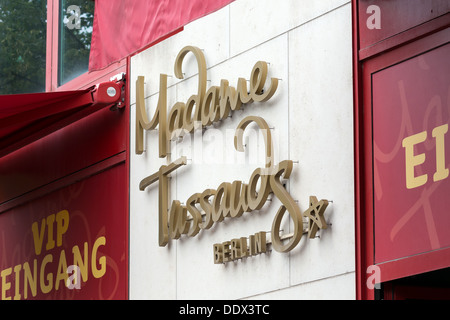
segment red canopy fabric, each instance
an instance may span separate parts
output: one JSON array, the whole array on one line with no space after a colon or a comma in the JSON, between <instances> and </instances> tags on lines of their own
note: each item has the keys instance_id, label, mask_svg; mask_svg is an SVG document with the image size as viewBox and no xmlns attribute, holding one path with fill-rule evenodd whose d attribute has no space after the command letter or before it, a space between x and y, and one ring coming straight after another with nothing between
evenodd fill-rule
<instances>
[{"instance_id":1,"label":"red canopy fabric","mask_svg":"<svg viewBox=\"0 0 450 320\"><path fill-rule=\"evenodd\" d=\"M5 137L34 121L48 117L71 109L74 107L81 107L90 104L92 101L91 95L85 95L90 90L82 90L78 91L42 93L3 95L0 96L0 140Z\"/></svg>"},{"instance_id":2,"label":"red canopy fabric","mask_svg":"<svg viewBox=\"0 0 450 320\"><path fill-rule=\"evenodd\" d=\"M8 95L4 95L0 96L0 143L9 139L15 134L16 135L30 127L35 126L36 122L51 117L55 117L75 108L86 106L92 103L92 99L88 89L80 91L59 92L43 93L24 94Z\"/></svg>"},{"instance_id":3,"label":"red canopy fabric","mask_svg":"<svg viewBox=\"0 0 450 320\"><path fill-rule=\"evenodd\" d=\"M100 70L113 63L122 59L144 47L153 43L175 31L190 22L222 8L235 0L109 0L96 0L95 7L93 30L90 54L89 71Z\"/></svg>"},{"instance_id":4,"label":"red canopy fabric","mask_svg":"<svg viewBox=\"0 0 450 320\"><path fill-rule=\"evenodd\" d=\"M0 95L0 157L20 148L27 144L32 142L94 112L117 102L121 96L121 87L124 83L103 82L94 87L83 90L39 93L4 95ZM114 90L108 94L108 89L114 88Z\"/></svg>"}]
</instances>

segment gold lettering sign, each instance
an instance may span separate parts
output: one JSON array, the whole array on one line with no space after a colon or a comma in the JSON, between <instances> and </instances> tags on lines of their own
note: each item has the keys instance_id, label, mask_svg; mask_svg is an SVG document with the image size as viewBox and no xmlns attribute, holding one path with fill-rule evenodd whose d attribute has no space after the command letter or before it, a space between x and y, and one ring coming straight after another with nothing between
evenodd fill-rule
<instances>
[{"instance_id":1,"label":"gold lettering sign","mask_svg":"<svg viewBox=\"0 0 450 320\"><path fill-rule=\"evenodd\" d=\"M428 180L428 174L423 174L419 176L415 176L415 167L425 162L426 158L426 154L424 153L414 155L415 145L422 143L427 139L427 131L423 131L421 132L407 137L402 140L402 145L405 150L406 186L409 189L417 188L425 184ZM445 135L448 131L448 123L434 128L432 131L432 136L435 140L436 150L435 149L436 165L436 170L433 176L433 182L436 182L445 179L449 176L449 169L445 167Z\"/></svg>"},{"instance_id":2,"label":"gold lettering sign","mask_svg":"<svg viewBox=\"0 0 450 320\"><path fill-rule=\"evenodd\" d=\"M271 193L280 200L281 204L272 223L270 243L275 250L281 252L290 252L299 242L303 233L303 217L308 218L308 233L310 238L314 238L318 230L328 228L323 215L328 204L326 200L317 201L316 197L310 197L310 207L302 214L296 202L287 191L281 181L289 178L293 168L293 160L284 160L277 164L274 163L271 131L266 121L259 116L247 116L237 126L234 138L234 146L237 151L244 152L243 134L249 123L256 123L262 133L265 144L265 166L254 170L246 184L242 181L223 182L215 189L208 189L192 194L183 204L178 200L173 200L170 206L168 197L169 183L168 175L181 166L186 164L185 156L172 163L160 167L159 171L142 180L139 187L143 190L154 182L159 181L159 246L167 246L169 239L179 239L183 234L193 238L202 230L206 230L227 218L239 218L243 213L261 209ZM145 111L144 86L144 77L138 77L136 84L136 154L143 153L143 131L159 127L159 157L166 157L170 141L185 134L226 118L232 111L241 109L242 104L267 101L274 95L278 85L278 79L270 78L270 84L266 85L268 72L267 62L259 61L255 64L251 73L248 87L245 79L239 77L236 88L230 86L227 80L221 80L220 87L213 86L206 90L206 65L203 52L196 47L188 46L181 50L175 61L175 76L182 80L182 61L188 52L194 53L199 71L197 93L191 96L186 103L176 102L167 114L167 75L160 75L160 90L157 108L150 122ZM249 241L244 237L213 245L215 263L222 263L266 252L266 232L259 232L249 237ZM291 234L281 234L281 222L287 213L293 229Z\"/></svg>"},{"instance_id":3,"label":"gold lettering sign","mask_svg":"<svg viewBox=\"0 0 450 320\"><path fill-rule=\"evenodd\" d=\"M242 104L267 101L273 96L278 86L278 79L270 78L270 85L267 90L263 90L267 81L268 67L266 62L260 61L255 64L251 73L248 89L246 79L242 78L238 79L236 88L230 86L228 80L221 80L220 87L212 86L206 92L206 63L202 50L192 46L187 46L180 51L175 62L175 76L183 80L182 67L182 61L188 52L192 52L196 58L199 72L198 87L198 92L190 97L186 103L176 102L167 115L167 75L160 74L160 85L159 98L156 111L151 121L149 121L145 110L144 83L144 76L139 76L136 83L136 154L143 154L143 131L154 129L159 125L159 154L161 158L166 157L170 141L182 136L186 133L191 133L198 128L203 128L228 117L230 112L240 109Z\"/></svg>"},{"instance_id":4,"label":"gold lettering sign","mask_svg":"<svg viewBox=\"0 0 450 320\"><path fill-rule=\"evenodd\" d=\"M243 237L229 241L224 242L220 244L213 244L214 263L217 264L228 262L247 257L267 252L266 232L259 232L253 235L250 235L247 243L247 238Z\"/></svg>"}]
</instances>

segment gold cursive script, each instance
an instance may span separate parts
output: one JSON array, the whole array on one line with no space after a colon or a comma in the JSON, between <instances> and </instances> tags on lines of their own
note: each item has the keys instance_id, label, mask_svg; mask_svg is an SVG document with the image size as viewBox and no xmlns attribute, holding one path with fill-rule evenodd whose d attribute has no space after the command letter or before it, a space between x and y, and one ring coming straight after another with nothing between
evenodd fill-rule
<instances>
[{"instance_id":1,"label":"gold cursive script","mask_svg":"<svg viewBox=\"0 0 450 320\"><path fill-rule=\"evenodd\" d=\"M154 130L159 124L159 154L161 158L166 157L170 141L182 136L186 133L192 133L195 129L204 128L220 120L227 118L232 111L241 109L242 104L254 102L263 102L269 100L274 94L278 86L278 79L271 78L269 87L264 90L267 81L268 67L266 62L258 61L254 66L250 76L249 87L247 87L247 80L239 77L236 88L229 85L228 80L221 79L220 86L212 86L206 91L206 64L204 54L199 48L192 46L187 46L180 51L175 61L175 76L183 80L182 63L184 58L188 52L192 52L197 60L198 68L198 88L197 93L188 98L187 102L176 102L167 114L167 74L160 74L160 84L159 97L156 110L151 120L149 120L145 108L144 83L144 76L139 76L136 82L136 141L135 150L136 154L143 154L143 138L144 130Z\"/></svg>"},{"instance_id":2,"label":"gold cursive script","mask_svg":"<svg viewBox=\"0 0 450 320\"><path fill-rule=\"evenodd\" d=\"M280 252L289 252L298 244L304 232L302 212L281 181L289 178L293 168L293 161L286 160L274 165L272 140L270 128L263 118L256 116L247 116L237 126L234 138L234 146L237 151L244 152L243 134L248 125L253 122L257 124L264 138L265 146L265 166L254 170L247 184L241 181L223 182L215 189L206 189L201 192L192 194L183 205L179 200L174 200L168 208L169 174L186 163L186 158L182 157L171 164L161 166L159 171L142 180L140 184L140 191L159 180L159 246L167 246L169 239L178 239L184 234L190 237L196 236L201 230L210 229L214 224L222 221L226 218L240 217L243 213L262 209L271 193L280 200L281 204L273 220L271 232L271 243L273 248ZM136 106L136 154L143 153L143 130L155 129L159 125L159 157L166 157L170 141L194 130L208 126L227 117L232 111L241 109L242 104L268 101L274 94L278 85L278 79L270 78L270 84L266 86L268 69L266 62L259 61L255 64L251 73L248 87L245 79L239 77L236 88L230 86L227 80L221 80L220 87L213 86L206 90L206 65L203 53L200 49L189 45L181 50L175 61L175 76L182 80L182 61L188 52L192 52L197 60L198 68L198 91L189 98L186 103L177 102L167 114L167 75L161 74L159 98L157 108L150 122L145 111L144 77L138 77L136 88L137 99ZM214 247L216 263L237 259L247 255L246 245L241 237L239 244L236 239ZM323 213L328 203L325 199L318 202L313 196L309 208L303 215L309 219L309 234L312 239L318 229L327 228ZM258 241L251 240L249 255L265 252L265 234L259 233L254 236ZM281 224L287 212L293 229L291 234L281 235Z\"/></svg>"}]
</instances>

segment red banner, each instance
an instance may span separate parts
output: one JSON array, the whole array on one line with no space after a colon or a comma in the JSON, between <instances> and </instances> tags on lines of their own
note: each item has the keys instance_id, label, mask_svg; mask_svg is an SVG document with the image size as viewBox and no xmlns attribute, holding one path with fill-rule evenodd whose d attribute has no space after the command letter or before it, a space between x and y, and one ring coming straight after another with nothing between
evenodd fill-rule
<instances>
[{"instance_id":1,"label":"red banner","mask_svg":"<svg viewBox=\"0 0 450 320\"><path fill-rule=\"evenodd\" d=\"M89 71L102 69L113 63L166 36L190 22L217 10L232 2L234 0L167 0L163 1L143 0L96 0L95 6L94 23L90 54Z\"/></svg>"},{"instance_id":2,"label":"red banner","mask_svg":"<svg viewBox=\"0 0 450 320\"><path fill-rule=\"evenodd\" d=\"M449 175L450 161L450 134L449 130L450 114L450 65L447 60L450 55L450 45L443 46L373 74L373 100L374 178L375 262L380 263L435 250L450 246L450 179Z\"/></svg>"},{"instance_id":3,"label":"red banner","mask_svg":"<svg viewBox=\"0 0 450 320\"><path fill-rule=\"evenodd\" d=\"M127 207L126 201L120 201L128 192L125 172L122 164L26 203L0 214L0 291L2 300L11 299L126 299L128 274Z\"/></svg>"}]
</instances>

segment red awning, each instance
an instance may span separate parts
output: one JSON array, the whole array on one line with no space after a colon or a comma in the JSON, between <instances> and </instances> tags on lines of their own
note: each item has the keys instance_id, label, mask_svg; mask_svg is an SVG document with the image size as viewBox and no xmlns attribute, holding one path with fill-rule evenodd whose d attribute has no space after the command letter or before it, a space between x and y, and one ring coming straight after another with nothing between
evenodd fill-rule
<instances>
[{"instance_id":1,"label":"red awning","mask_svg":"<svg viewBox=\"0 0 450 320\"><path fill-rule=\"evenodd\" d=\"M113 63L122 59L146 46L156 42L169 35L190 22L213 12L231 3L234 0L169 0L161 1L139 0L95 0L95 6L94 19L90 53L89 71L102 69Z\"/></svg>"},{"instance_id":2,"label":"red awning","mask_svg":"<svg viewBox=\"0 0 450 320\"><path fill-rule=\"evenodd\" d=\"M73 91L39 93L6 95L0 95L0 157L5 155L47 135L69 124L103 108L116 103L121 99L123 82L106 82L97 85L89 89Z\"/></svg>"}]
</instances>

